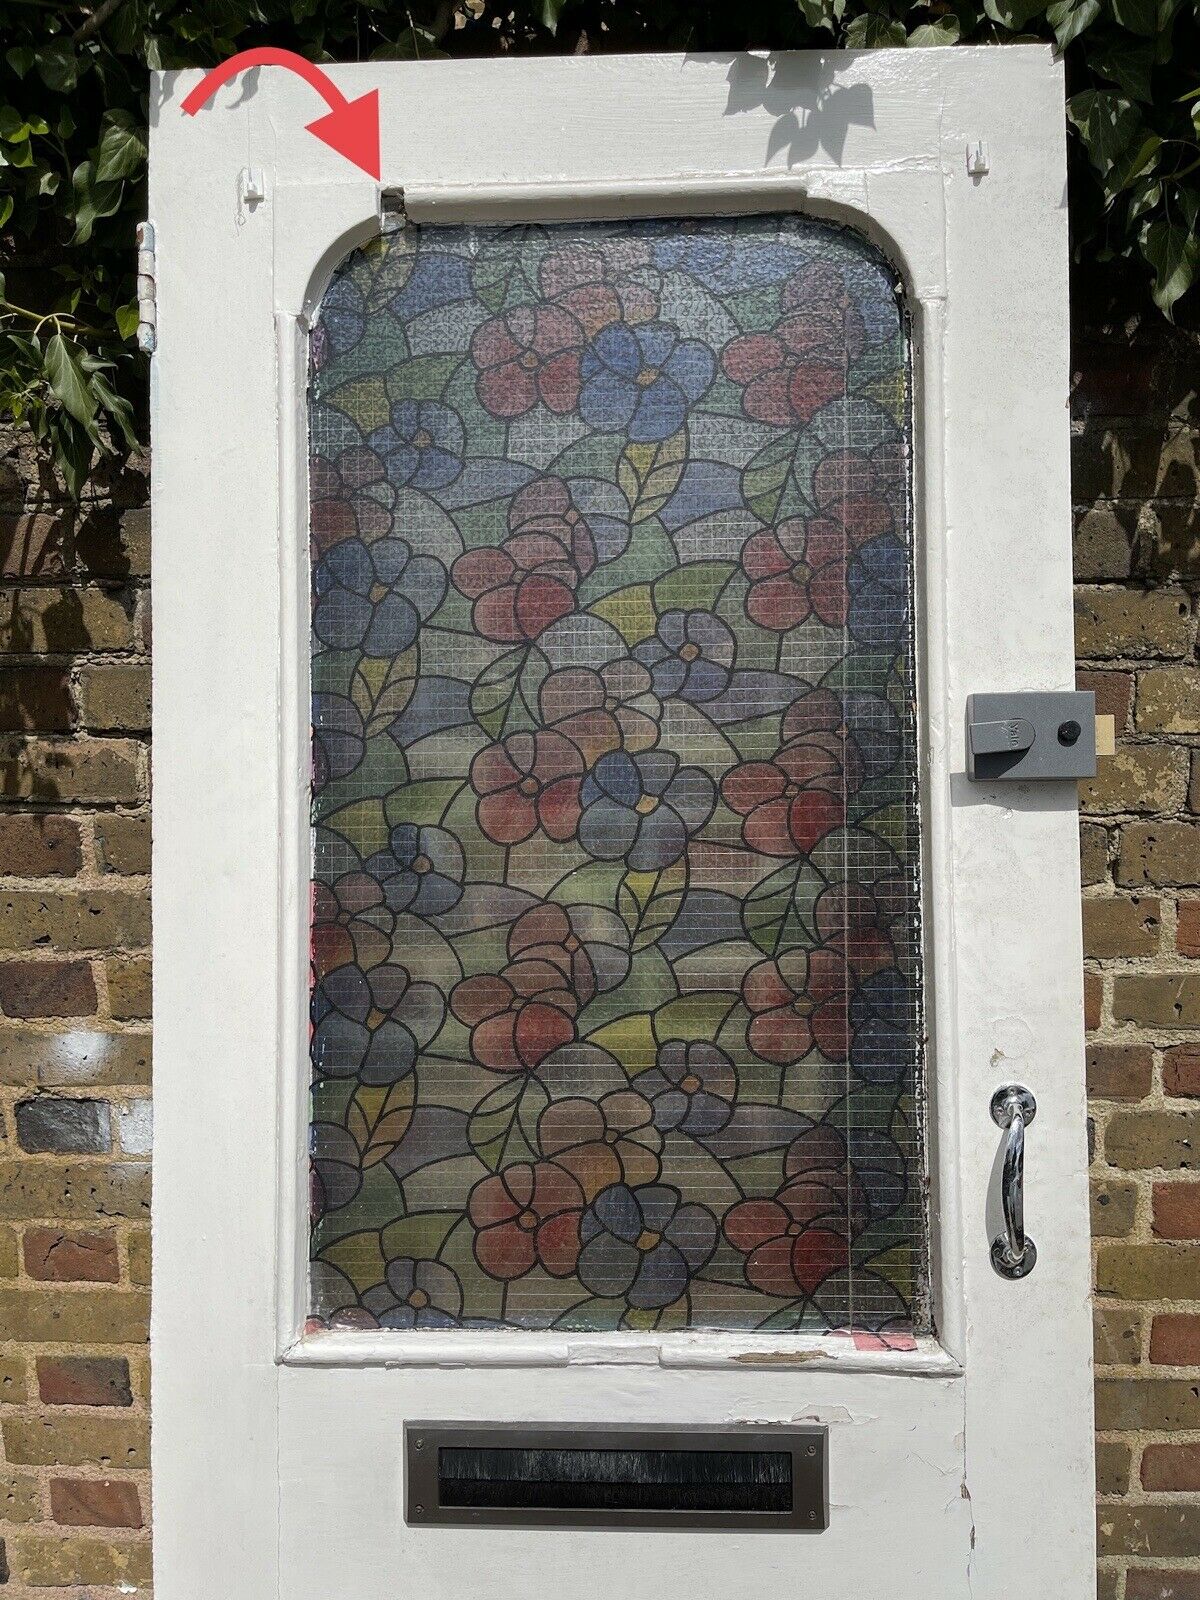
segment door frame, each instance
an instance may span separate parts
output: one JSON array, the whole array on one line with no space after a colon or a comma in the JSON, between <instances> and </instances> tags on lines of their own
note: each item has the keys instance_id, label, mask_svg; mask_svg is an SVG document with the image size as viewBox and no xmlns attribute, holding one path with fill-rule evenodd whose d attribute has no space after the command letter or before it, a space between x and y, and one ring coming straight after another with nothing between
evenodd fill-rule
<instances>
[{"instance_id":1,"label":"door frame","mask_svg":"<svg viewBox=\"0 0 1200 1600\"><path fill-rule=\"evenodd\" d=\"M246 1563L223 1580L230 1599L279 1593L271 1494L281 1368L634 1366L874 1374L960 1385L968 1444L962 1489L982 1530L994 1529L974 1564L975 1596L999 1594L1012 1572L1000 1551L1015 1440L1045 1538L1057 1539L1064 1600L1090 1592L1090 1336L1077 851L1073 784L971 785L963 772L963 703L969 691L1071 688L1065 176L1062 70L1047 46L700 58L654 56L347 66L332 71L344 94L381 88L383 180L378 186L303 133L309 92L279 72L249 74L193 120L179 111L198 73L157 74L153 88L150 213L158 239L158 349L152 364L156 760L155 901L156 1150L154 1348L156 1579L165 1600L199 1594L185 1522L202 1492L247 1529ZM309 835L307 341L336 265L400 204L414 223L802 210L859 227L898 268L910 310L926 950L928 1134L934 1334L907 1351L861 1347L856 1340L744 1334L306 1333ZM1038 1095L1026 1204L1042 1270L1018 1285L997 1278L987 1257L997 1227L991 1089L1017 1075ZM578 121L546 149L523 110L532 102ZM235 1461L219 1440L240 1418L255 1444ZM1070 1416L1038 1402L1048 1361ZM994 629L1016 573L1022 590L1005 637ZM193 1450L228 1479L201 1492ZM246 202L242 169L264 174L265 201ZM966 640L974 624L991 656L984 679ZM229 998L225 1025L206 1006L218 991Z\"/></svg>"}]
</instances>

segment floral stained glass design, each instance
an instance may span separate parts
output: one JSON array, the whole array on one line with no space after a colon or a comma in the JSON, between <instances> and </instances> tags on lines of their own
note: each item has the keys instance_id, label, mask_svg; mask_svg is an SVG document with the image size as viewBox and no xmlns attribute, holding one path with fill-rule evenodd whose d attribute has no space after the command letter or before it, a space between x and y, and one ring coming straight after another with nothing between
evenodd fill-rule
<instances>
[{"instance_id":1,"label":"floral stained glass design","mask_svg":"<svg viewBox=\"0 0 1200 1600\"><path fill-rule=\"evenodd\" d=\"M327 293L312 344L311 465L314 892L311 1308L315 1327L914 1331L923 1325L923 1187L918 1106L921 1039L906 336L893 273L857 235L819 221L785 217L498 228L400 228L349 258Z\"/></svg>"}]
</instances>

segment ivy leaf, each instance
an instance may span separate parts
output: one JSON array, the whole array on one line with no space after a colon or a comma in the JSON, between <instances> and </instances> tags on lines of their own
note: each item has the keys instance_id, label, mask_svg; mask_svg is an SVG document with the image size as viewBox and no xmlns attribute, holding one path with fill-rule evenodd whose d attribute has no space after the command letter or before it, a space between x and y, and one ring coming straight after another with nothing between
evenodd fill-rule
<instances>
[{"instance_id":1,"label":"ivy leaf","mask_svg":"<svg viewBox=\"0 0 1200 1600\"><path fill-rule=\"evenodd\" d=\"M1126 150L1142 126L1140 115L1127 99L1108 90L1086 90L1072 97L1067 104L1068 118L1076 128L1087 150L1092 163L1104 175L1108 174L1117 160Z\"/></svg>"},{"instance_id":2,"label":"ivy leaf","mask_svg":"<svg viewBox=\"0 0 1200 1600\"><path fill-rule=\"evenodd\" d=\"M1123 27L1134 33L1150 38L1160 31L1158 0L1111 0L1113 14L1117 22Z\"/></svg>"},{"instance_id":3,"label":"ivy leaf","mask_svg":"<svg viewBox=\"0 0 1200 1600\"><path fill-rule=\"evenodd\" d=\"M99 184L138 175L145 163L147 152L145 132L141 124L128 112L118 110L105 113L96 166L96 178Z\"/></svg>"},{"instance_id":4,"label":"ivy leaf","mask_svg":"<svg viewBox=\"0 0 1200 1600\"><path fill-rule=\"evenodd\" d=\"M1141 242L1142 254L1155 273L1152 294L1160 310L1172 321L1174 305L1194 282L1200 265L1200 240L1196 233L1198 203L1195 196L1181 196L1178 216L1161 218L1149 225Z\"/></svg>"},{"instance_id":5,"label":"ivy leaf","mask_svg":"<svg viewBox=\"0 0 1200 1600\"><path fill-rule=\"evenodd\" d=\"M86 428L93 428L96 411L96 401L76 352L57 331L51 337L46 348L44 360L46 375L52 392L69 414Z\"/></svg>"},{"instance_id":6,"label":"ivy leaf","mask_svg":"<svg viewBox=\"0 0 1200 1600\"><path fill-rule=\"evenodd\" d=\"M139 321L139 309L136 301L132 301L117 308L114 314L114 318L119 332L123 340L130 340L135 336Z\"/></svg>"},{"instance_id":7,"label":"ivy leaf","mask_svg":"<svg viewBox=\"0 0 1200 1600\"><path fill-rule=\"evenodd\" d=\"M0 198L0 227L4 226L12 215L14 208L14 201L12 195L5 195Z\"/></svg>"},{"instance_id":8,"label":"ivy leaf","mask_svg":"<svg viewBox=\"0 0 1200 1600\"><path fill-rule=\"evenodd\" d=\"M542 24L552 35L556 34L559 19L565 7L566 0L540 0L539 12Z\"/></svg>"},{"instance_id":9,"label":"ivy leaf","mask_svg":"<svg viewBox=\"0 0 1200 1600\"><path fill-rule=\"evenodd\" d=\"M1135 43L1125 40L1118 43L1103 44L1092 50L1089 61L1100 74L1114 82L1134 100L1149 104L1152 100L1151 75L1154 64L1154 51L1148 43Z\"/></svg>"},{"instance_id":10,"label":"ivy leaf","mask_svg":"<svg viewBox=\"0 0 1200 1600\"><path fill-rule=\"evenodd\" d=\"M0 106L0 139L13 144L27 142L31 129L26 119L10 105Z\"/></svg>"},{"instance_id":11,"label":"ivy leaf","mask_svg":"<svg viewBox=\"0 0 1200 1600\"><path fill-rule=\"evenodd\" d=\"M46 87L54 93L67 93L74 89L78 81L78 61L73 47L67 38L54 38L41 43L36 54L37 69Z\"/></svg>"},{"instance_id":12,"label":"ivy leaf","mask_svg":"<svg viewBox=\"0 0 1200 1600\"><path fill-rule=\"evenodd\" d=\"M1060 50L1064 50L1096 20L1101 11L1099 0L1061 0L1061 2L1049 6L1046 12L1047 20L1055 30L1055 37Z\"/></svg>"},{"instance_id":13,"label":"ivy leaf","mask_svg":"<svg viewBox=\"0 0 1200 1600\"><path fill-rule=\"evenodd\" d=\"M797 7L805 23L811 28L824 28L832 32L836 24L837 16L837 8L833 0L796 0Z\"/></svg>"},{"instance_id":14,"label":"ivy leaf","mask_svg":"<svg viewBox=\"0 0 1200 1600\"><path fill-rule=\"evenodd\" d=\"M871 10L853 18L846 28L845 43L848 48L874 48L906 45L907 33L903 23L881 11Z\"/></svg>"},{"instance_id":15,"label":"ivy leaf","mask_svg":"<svg viewBox=\"0 0 1200 1600\"><path fill-rule=\"evenodd\" d=\"M1009 31L1018 33L1024 30L1033 19L1046 11L1046 0L983 0L985 12L990 19Z\"/></svg>"},{"instance_id":16,"label":"ivy leaf","mask_svg":"<svg viewBox=\"0 0 1200 1600\"><path fill-rule=\"evenodd\" d=\"M136 432L133 410L129 400L114 391L105 377L97 372L91 376L91 387L96 399L113 421L129 449L137 449L139 442Z\"/></svg>"},{"instance_id":17,"label":"ivy leaf","mask_svg":"<svg viewBox=\"0 0 1200 1600\"><path fill-rule=\"evenodd\" d=\"M75 209L75 231L71 244L84 244L91 238L95 222L99 219L114 215L118 209L122 198L123 186L122 182L98 182L92 161L85 161L76 168L73 177Z\"/></svg>"},{"instance_id":18,"label":"ivy leaf","mask_svg":"<svg viewBox=\"0 0 1200 1600\"><path fill-rule=\"evenodd\" d=\"M69 494L75 501L79 499L94 457L93 440L88 431L67 411L61 409L47 418L44 436L49 443L54 463L62 475Z\"/></svg>"},{"instance_id":19,"label":"ivy leaf","mask_svg":"<svg viewBox=\"0 0 1200 1600\"><path fill-rule=\"evenodd\" d=\"M1162 198L1163 187L1160 180L1147 178L1135 181L1126 212L1128 224L1131 225L1158 207Z\"/></svg>"},{"instance_id":20,"label":"ivy leaf","mask_svg":"<svg viewBox=\"0 0 1200 1600\"><path fill-rule=\"evenodd\" d=\"M439 48L436 35L428 28L414 26L403 30L394 43L381 46L371 52L370 60L421 60L446 59L446 52Z\"/></svg>"},{"instance_id":21,"label":"ivy leaf","mask_svg":"<svg viewBox=\"0 0 1200 1600\"><path fill-rule=\"evenodd\" d=\"M1147 174L1155 167L1164 142L1157 134L1150 134L1139 146L1133 147L1114 169L1110 182L1110 192L1113 199L1137 180Z\"/></svg>"},{"instance_id":22,"label":"ivy leaf","mask_svg":"<svg viewBox=\"0 0 1200 1600\"><path fill-rule=\"evenodd\" d=\"M907 43L911 47L929 47L958 44L961 33L961 28L958 18L952 15L940 17L932 22L918 26L908 37ZM1098 5L1099 0L1091 0Z\"/></svg>"}]
</instances>

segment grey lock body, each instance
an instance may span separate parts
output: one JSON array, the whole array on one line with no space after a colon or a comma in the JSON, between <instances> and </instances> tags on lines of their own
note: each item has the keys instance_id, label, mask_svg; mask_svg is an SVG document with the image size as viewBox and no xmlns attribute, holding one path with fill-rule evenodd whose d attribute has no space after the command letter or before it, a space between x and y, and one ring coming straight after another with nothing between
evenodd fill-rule
<instances>
[{"instance_id":1,"label":"grey lock body","mask_svg":"<svg viewBox=\"0 0 1200 1600\"><path fill-rule=\"evenodd\" d=\"M978 782L1043 780L1073 780L1096 775L1095 697L1091 691L1052 692L983 693L968 696L966 711L966 757L968 778Z\"/></svg>"}]
</instances>

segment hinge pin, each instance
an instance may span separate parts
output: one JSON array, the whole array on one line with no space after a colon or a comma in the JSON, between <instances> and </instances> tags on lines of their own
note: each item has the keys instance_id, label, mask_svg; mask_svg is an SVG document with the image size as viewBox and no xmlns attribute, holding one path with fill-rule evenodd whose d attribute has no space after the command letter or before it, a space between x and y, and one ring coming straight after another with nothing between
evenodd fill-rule
<instances>
[{"instance_id":1,"label":"hinge pin","mask_svg":"<svg viewBox=\"0 0 1200 1600\"><path fill-rule=\"evenodd\" d=\"M139 223L136 230L137 250L137 308L138 314L137 337L138 348L144 353L152 354L156 347L157 326L156 321L156 250L155 227L151 221Z\"/></svg>"}]
</instances>

